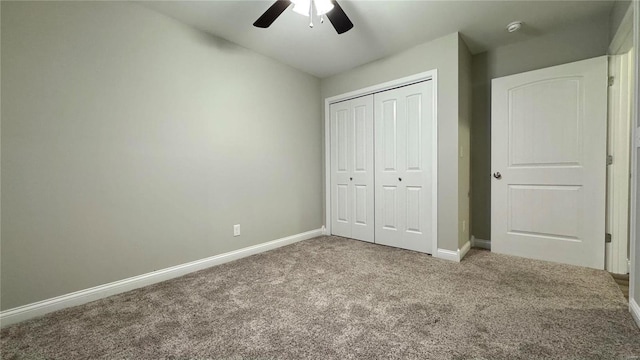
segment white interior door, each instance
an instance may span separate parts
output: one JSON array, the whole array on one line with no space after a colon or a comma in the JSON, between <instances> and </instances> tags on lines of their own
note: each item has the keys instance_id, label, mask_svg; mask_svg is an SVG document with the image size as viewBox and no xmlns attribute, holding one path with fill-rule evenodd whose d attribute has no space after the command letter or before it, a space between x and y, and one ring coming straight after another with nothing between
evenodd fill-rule
<instances>
[{"instance_id":1,"label":"white interior door","mask_svg":"<svg viewBox=\"0 0 640 360\"><path fill-rule=\"evenodd\" d=\"M435 131L433 113L433 81L427 81L374 94L375 114L376 171L375 182L376 189L375 202L376 206L375 235L375 243L429 253L432 253L433 205L434 201L432 193L433 155L433 136Z\"/></svg>"},{"instance_id":2,"label":"white interior door","mask_svg":"<svg viewBox=\"0 0 640 360\"><path fill-rule=\"evenodd\" d=\"M603 57L596 58L495 79L492 83L492 208L491 243L494 252L603 269L604 264L605 207L607 113L607 58Z\"/></svg>"},{"instance_id":3,"label":"white interior door","mask_svg":"<svg viewBox=\"0 0 640 360\"><path fill-rule=\"evenodd\" d=\"M373 94L331 105L331 187L332 225L331 229L333 234L365 241L374 242L374 192L373 101Z\"/></svg>"}]
</instances>

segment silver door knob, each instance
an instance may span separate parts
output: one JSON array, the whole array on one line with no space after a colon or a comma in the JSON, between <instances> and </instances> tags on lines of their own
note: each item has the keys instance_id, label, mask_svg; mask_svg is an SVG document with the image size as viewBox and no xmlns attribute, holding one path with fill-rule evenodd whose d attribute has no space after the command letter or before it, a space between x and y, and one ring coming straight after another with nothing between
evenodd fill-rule
<instances>
[{"instance_id":1,"label":"silver door knob","mask_svg":"<svg viewBox=\"0 0 640 360\"><path fill-rule=\"evenodd\" d=\"M502 178L502 174L501 176L500 172L496 172L493 174L494 178L499 179L501 179Z\"/></svg>"}]
</instances>

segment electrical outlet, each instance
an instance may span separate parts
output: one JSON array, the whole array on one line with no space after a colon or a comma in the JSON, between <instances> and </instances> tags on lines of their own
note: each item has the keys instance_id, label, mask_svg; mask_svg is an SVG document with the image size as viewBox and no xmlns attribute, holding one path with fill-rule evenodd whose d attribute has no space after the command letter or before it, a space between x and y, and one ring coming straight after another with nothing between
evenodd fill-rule
<instances>
[{"instance_id":1,"label":"electrical outlet","mask_svg":"<svg viewBox=\"0 0 640 360\"><path fill-rule=\"evenodd\" d=\"M236 236L240 236L241 233L240 224L237 224L233 226L233 231L234 237Z\"/></svg>"}]
</instances>

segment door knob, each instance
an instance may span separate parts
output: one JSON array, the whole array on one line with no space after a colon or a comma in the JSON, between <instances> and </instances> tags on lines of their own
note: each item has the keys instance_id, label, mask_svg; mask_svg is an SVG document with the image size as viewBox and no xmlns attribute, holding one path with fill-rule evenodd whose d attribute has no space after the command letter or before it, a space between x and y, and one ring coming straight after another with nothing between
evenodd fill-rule
<instances>
[{"instance_id":1,"label":"door knob","mask_svg":"<svg viewBox=\"0 0 640 360\"><path fill-rule=\"evenodd\" d=\"M399 181L402 181L402 178L398 178Z\"/></svg>"},{"instance_id":2,"label":"door knob","mask_svg":"<svg viewBox=\"0 0 640 360\"><path fill-rule=\"evenodd\" d=\"M354 178L350 177L350 181L354 180L352 179Z\"/></svg>"},{"instance_id":3,"label":"door knob","mask_svg":"<svg viewBox=\"0 0 640 360\"><path fill-rule=\"evenodd\" d=\"M493 174L494 178L499 179L501 179L502 178L502 174L501 176L500 172L496 172Z\"/></svg>"}]
</instances>

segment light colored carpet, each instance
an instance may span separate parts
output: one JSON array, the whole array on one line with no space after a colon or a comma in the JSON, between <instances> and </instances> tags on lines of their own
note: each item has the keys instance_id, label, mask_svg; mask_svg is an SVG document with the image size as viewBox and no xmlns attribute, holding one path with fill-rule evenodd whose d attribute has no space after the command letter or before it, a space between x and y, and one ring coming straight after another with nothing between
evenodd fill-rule
<instances>
[{"instance_id":1,"label":"light colored carpet","mask_svg":"<svg viewBox=\"0 0 640 360\"><path fill-rule=\"evenodd\" d=\"M3 359L119 359L288 358L345 359L349 358L518 359L554 358L595 359L635 358L640 355L640 332L634 324L621 291L607 272L493 254L486 251L472 250L460 264L433 258L424 254L335 237L321 237L73 308L2 329L0 339Z\"/></svg>"}]
</instances>

